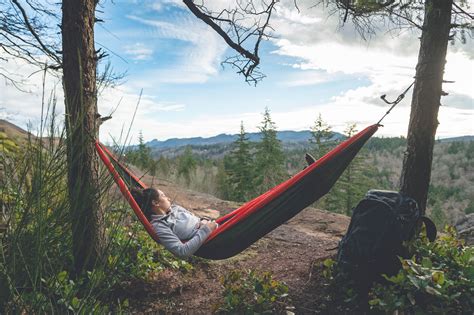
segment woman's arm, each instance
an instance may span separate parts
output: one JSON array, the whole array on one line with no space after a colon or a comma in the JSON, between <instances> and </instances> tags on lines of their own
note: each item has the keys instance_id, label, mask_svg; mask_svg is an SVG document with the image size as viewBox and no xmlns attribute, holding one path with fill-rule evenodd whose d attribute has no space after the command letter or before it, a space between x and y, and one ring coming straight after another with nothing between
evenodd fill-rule
<instances>
[{"instance_id":1,"label":"woman's arm","mask_svg":"<svg viewBox=\"0 0 474 315\"><path fill-rule=\"evenodd\" d=\"M160 242L164 247L176 256L180 258L184 258L189 257L195 253L204 242L211 233L212 231L211 227L206 224L200 228L193 238L184 243L176 236L168 226L160 222L154 226Z\"/></svg>"}]
</instances>

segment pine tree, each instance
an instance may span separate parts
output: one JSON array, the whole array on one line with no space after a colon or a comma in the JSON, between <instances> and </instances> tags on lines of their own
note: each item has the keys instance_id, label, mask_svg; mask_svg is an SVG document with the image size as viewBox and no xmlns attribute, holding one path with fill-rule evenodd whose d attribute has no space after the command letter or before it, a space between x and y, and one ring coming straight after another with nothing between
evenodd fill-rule
<instances>
[{"instance_id":1,"label":"pine tree","mask_svg":"<svg viewBox=\"0 0 474 315\"><path fill-rule=\"evenodd\" d=\"M190 146L187 146L182 156L179 157L178 162L178 176L182 176L185 180L187 185L189 186L191 181L191 176L195 171L197 167L197 162L193 154Z\"/></svg>"},{"instance_id":2,"label":"pine tree","mask_svg":"<svg viewBox=\"0 0 474 315\"><path fill-rule=\"evenodd\" d=\"M141 168L145 169L149 168L151 160L152 160L151 155L151 150L150 148L146 146L143 136L142 131L140 131L138 140L139 140L137 156L137 163Z\"/></svg>"},{"instance_id":3,"label":"pine tree","mask_svg":"<svg viewBox=\"0 0 474 315\"><path fill-rule=\"evenodd\" d=\"M277 133L275 125L271 118L269 109L267 107L263 115L263 120L259 129L262 135L261 141L257 144L256 159L255 166L256 164L255 175L256 175L255 182L255 193L262 193L275 186L281 182L288 175L285 170L284 163L284 157L281 143L277 138Z\"/></svg>"},{"instance_id":4,"label":"pine tree","mask_svg":"<svg viewBox=\"0 0 474 315\"><path fill-rule=\"evenodd\" d=\"M252 195L253 189L252 184L254 175L253 174L252 166L253 162L250 152L250 143L244 128L243 122L241 122L240 132L239 136L233 145L235 149L231 152L230 161L224 164L225 170L228 177L228 184L230 184L232 188L232 192L229 196L231 200L240 201L245 201Z\"/></svg>"},{"instance_id":5,"label":"pine tree","mask_svg":"<svg viewBox=\"0 0 474 315\"><path fill-rule=\"evenodd\" d=\"M332 129L322 118L321 112L319 113L317 118L314 124L310 129L312 137L310 141L314 146L313 153L315 158L318 159L320 158L328 152L330 147L330 143L329 141L333 135Z\"/></svg>"},{"instance_id":6,"label":"pine tree","mask_svg":"<svg viewBox=\"0 0 474 315\"><path fill-rule=\"evenodd\" d=\"M363 150L362 150L351 162L330 192L326 199L327 209L331 211L343 213L347 215L351 215L351 210L364 195L366 192L374 186L374 182L373 177L376 170L366 162L366 155ZM349 124L344 132L345 136L352 137L357 131L356 124Z\"/></svg>"},{"instance_id":7,"label":"pine tree","mask_svg":"<svg viewBox=\"0 0 474 315\"><path fill-rule=\"evenodd\" d=\"M216 179L217 185L218 197L225 200L231 200L232 198L232 190L230 186L230 182L228 174L226 170L226 165L228 162L229 158L230 159L227 155L224 159L220 160L217 166L217 170Z\"/></svg>"},{"instance_id":8,"label":"pine tree","mask_svg":"<svg viewBox=\"0 0 474 315\"><path fill-rule=\"evenodd\" d=\"M156 163L156 171L162 176L166 178L168 178L172 172L172 164L169 158L164 157L166 156L161 155L158 159Z\"/></svg>"}]
</instances>

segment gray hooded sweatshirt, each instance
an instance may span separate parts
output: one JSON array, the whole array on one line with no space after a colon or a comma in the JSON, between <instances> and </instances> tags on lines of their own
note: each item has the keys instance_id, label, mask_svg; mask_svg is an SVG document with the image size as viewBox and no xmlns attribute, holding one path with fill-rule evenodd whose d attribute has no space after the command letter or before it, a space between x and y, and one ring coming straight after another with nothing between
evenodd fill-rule
<instances>
[{"instance_id":1,"label":"gray hooded sweatshirt","mask_svg":"<svg viewBox=\"0 0 474 315\"><path fill-rule=\"evenodd\" d=\"M196 216L181 206L173 204L166 215L152 215L151 219L151 223L158 236L159 243L176 256L180 258L185 258L194 254L212 232L206 225L200 226L200 218Z\"/></svg>"}]
</instances>

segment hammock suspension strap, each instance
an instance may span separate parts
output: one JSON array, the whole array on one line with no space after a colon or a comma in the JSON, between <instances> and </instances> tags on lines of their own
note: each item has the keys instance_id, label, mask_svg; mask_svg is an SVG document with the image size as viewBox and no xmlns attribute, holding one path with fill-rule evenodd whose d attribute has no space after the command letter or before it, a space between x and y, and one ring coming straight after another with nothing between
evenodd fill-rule
<instances>
[{"instance_id":1,"label":"hammock suspension strap","mask_svg":"<svg viewBox=\"0 0 474 315\"><path fill-rule=\"evenodd\" d=\"M392 101L391 102L386 99L386 94L380 96L381 99L387 104L392 105L389 109L382 117L377 123L377 125L380 125L381 121L389 114L394 107L404 99L406 93L411 89L415 82L414 80L397 98L396 100Z\"/></svg>"}]
</instances>

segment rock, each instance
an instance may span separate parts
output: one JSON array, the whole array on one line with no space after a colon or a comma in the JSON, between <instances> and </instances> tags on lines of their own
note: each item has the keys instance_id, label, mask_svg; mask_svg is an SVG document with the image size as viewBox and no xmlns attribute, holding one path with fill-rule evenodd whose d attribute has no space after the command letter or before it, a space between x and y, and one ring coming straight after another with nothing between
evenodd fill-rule
<instances>
[{"instance_id":1,"label":"rock","mask_svg":"<svg viewBox=\"0 0 474 315\"><path fill-rule=\"evenodd\" d=\"M474 245L474 213L472 213L465 216L456 222L455 227L458 233L459 237L465 240L466 241L466 245Z\"/></svg>"}]
</instances>

